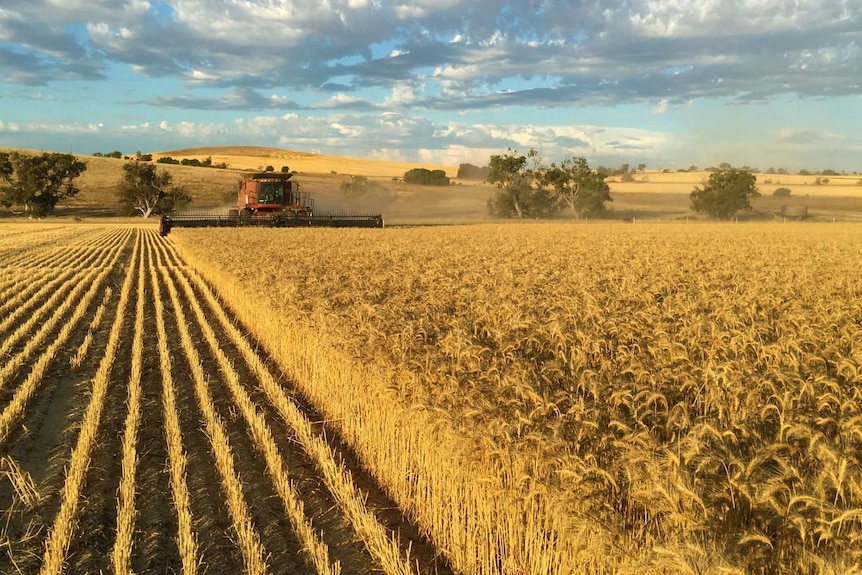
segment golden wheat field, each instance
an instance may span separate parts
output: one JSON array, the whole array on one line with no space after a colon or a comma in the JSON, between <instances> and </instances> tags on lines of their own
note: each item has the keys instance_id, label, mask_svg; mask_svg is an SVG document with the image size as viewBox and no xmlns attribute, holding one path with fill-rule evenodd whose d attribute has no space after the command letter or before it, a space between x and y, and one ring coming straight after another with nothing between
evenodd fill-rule
<instances>
[{"instance_id":1,"label":"golden wheat field","mask_svg":"<svg viewBox=\"0 0 862 575\"><path fill-rule=\"evenodd\" d=\"M371 230L175 230L168 239L225 301L343 437L395 501L420 526L459 574L669 573L848 574L862 569L862 227L844 224L526 224Z\"/></svg>"},{"instance_id":2,"label":"golden wheat field","mask_svg":"<svg viewBox=\"0 0 862 575\"><path fill-rule=\"evenodd\" d=\"M152 225L4 224L0 231L0 573L340 573L507 575L732 573L820 575L862 573L862 230L851 224L498 224L381 229L176 229L162 239Z\"/></svg>"},{"instance_id":3,"label":"golden wheat field","mask_svg":"<svg viewBox=\"0 0 862 575\"><path fill-rule=\"evenodd\" d=\"M0 573L49 574L122 573L373 574L451 573L443 557L422 537L321 422L321 418L294 389L181 254L151 226L11 224L0 227L0 561Z\"/></svg>"}]
</instances>

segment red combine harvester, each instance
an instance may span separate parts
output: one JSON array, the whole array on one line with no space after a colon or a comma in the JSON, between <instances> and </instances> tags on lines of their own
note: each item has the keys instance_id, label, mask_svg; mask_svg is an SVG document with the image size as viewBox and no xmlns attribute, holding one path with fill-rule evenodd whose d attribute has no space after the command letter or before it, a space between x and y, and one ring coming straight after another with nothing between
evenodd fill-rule
<instances>
[{"instance_id":1,"label":"red combine harvester","mask_svg":"<svg viewBox=\"0 0 862 575\"><path fill-rule=\"evenodd\" d=\"M299 190L299 184L290 180L293 174L287 173L264 172L255 174L240 183L238 190L236 208L229 210L227 214L183 213L164 214L161 218L159 229L161 235L166 236L173 227L241 227L245 226L268 227L361 227L382 228L384 224L382 215L345 215L315 214L310 193Z\"/></svg>"}]
</instances>

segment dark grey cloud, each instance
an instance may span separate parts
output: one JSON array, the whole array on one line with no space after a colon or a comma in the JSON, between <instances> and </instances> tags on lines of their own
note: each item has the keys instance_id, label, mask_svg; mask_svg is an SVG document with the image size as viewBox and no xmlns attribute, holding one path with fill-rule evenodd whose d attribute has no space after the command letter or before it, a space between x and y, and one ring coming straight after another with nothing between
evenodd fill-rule
<instances>
[{"instance_id":1,"label":"dark grey cloud","mask_svg":"<svg viewBox=\"0 0 862 575\"><path fill-rule=\"evenodd\" d=\"M46 77L50 77L52 70L50 66L35 54L12 51L0 44L0 69L6 82L28 86L44 85Z\"/></svg>"},{"instance_id":2,"label":"dark grey cloud","mask_svg":"<svg viewBox=\"0 0 862 575\"><path fill-rule=\"evenodd\" d=\"M65 61L47 58L37 53L12 49L0 44L0 76L4 82L26 86L38 86L45 85L51 81L98 81L106 79L104 69L96 62L85 60L77 60Z\"/></svg>"},{"instance_id":3,"label":"dark grey cloud","mask_svg":"<svg viewBox=\"0 0 862 575\"><path fill-rule=\"evenodd\" d=\"M148 104L161 107L206 110L295 110L301 108L296 103L286 98L274 96L267 97L254 90L243 88L232 89L229 94L223 97L216 97L185 95L157 96L147 101Z\"/></svg>"}]
</instances>

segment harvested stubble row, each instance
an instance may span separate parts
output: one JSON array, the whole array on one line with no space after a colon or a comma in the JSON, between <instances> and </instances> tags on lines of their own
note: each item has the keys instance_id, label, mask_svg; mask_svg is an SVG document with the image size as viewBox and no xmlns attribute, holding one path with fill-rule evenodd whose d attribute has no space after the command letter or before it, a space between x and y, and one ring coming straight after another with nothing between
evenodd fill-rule
<instances>
[{"instance_id":1,"label":"harvested stubble row","mask_svg":"<svg viewBox=\"0 0 862 575\"><path fill-rule=\"evenodd\" d=\"M0 444L6 439L14 423L20 418L32 396L38 390L49 364L71 336L86 313L98 290L102 288L112 268L120 257L122 241L115 244L104 244L98 265L67 277L62 287L65 298L61 304L54 307L57 301L53 295L48 299L54 311L46 309L46 315L41 324L28 320L4 338L3 353L7 356L0 371L0 391L7 385L27 362L31 362L29 373L23 383L16 388L11 399L0 412ZM26 338L27 342L16 354L7 353L14 348L13 343ZM50 339L51 334L55 334L50 344L42 345Z\"/></svg>"},{"instance_id":2,"label":"harvested stubble row","mask_svg":"<svg viewBox=\"0 0 862 575\"><path fill-rule=\"evenodd\" d=\"M301 498L292 485L272 434L266 422L239 381L239 377L232 364L220 347L217 336L209 325L205 313L199 304L185 277L177 275L176 280L170 279L165 268L161 268L169 288L171 300L175 307L176 313L181 316L182 312L177 305L179 296L172 283L179 281L187 300L191 302L196 319L202 327L208 344L218 360L220 367L228 382L231 394L249 426L258 448L265 459L268 471L295 530L299 536L309 560L321 575L337 575L341 572L339 563L330 561L328 547L315 533L313 527L305 515ZM245 341L233 325L228 321L220 307L210 296L210 313L221 314L219 318L223 328L230 331L230 336L236 343ZM188 344L187 333L183 333L184 343ZM203 286L205 295L210 292ZM230 448L226 445L222 449L227 450Z\"/></svg>"},{"instance_id":3,"label":"harvested stubble row","mask_svg":"<svg viewBox=\"0 0 862 575\"><path fill-rule=\"evenodd\" d=\"M359 454L392 496L408 509L460 571L473 574L638 572L827 573L862 569L862 364L862 228L846 225L574 225L557 224L372 230L175 230L170 239L217 290ZM255 246L252 264L249 253L238 246Z\"/></svg>"},{"instance_id":4,"label":"harvested stubble row","mask_svg":"<svg viewBox=\"0 0 862 575\"><path fill-rule=\"evenodd\" d=\"M65 556L70 544L87 469L91 460L91 451L97 435L112 368L118 349L120 336L123 330L127 304L132 290L134 275L130 273L126 277L121 290L118 313L109 334L108 344L93 381L92 395L81 424L81 428L76 445L72 454L61 498L60 507L45 545L46 549L40 572L43 575L58 574L62 572L65 561ZM141 242L139 234L131 257L137 274L141 274L139 263Z\"/></svg>"},{"instance_id":5,"label":"harvested stubble row","mask_svg":"<svg viewBox=\"0 0 862 575\"><path fill-rule=\"evenodd\" d=\"M294 403L275 375L198 275L152 227L121 226L87 227L86 232L43 226L16 226L17 233L0 237L0 252L31 237L30 252L0 263L0 268L25 272L19 276L44 287L37 289L11 282L7 287L25 295L15 305L26 310L0 326L6 356L0 366L0 501L0 572L40 573L91 572L180 572L186 575L211 572L339 574L342 562L351 565L351 572L396 575L433 572L440 563L426 550L421 568L408 553L413 541L398 536L401 526L390 509L385 526L366 506L365 497L323 436ZM36 240L47 236L64 239L63 248Z\"/></svg>"},{"instance_id":6,"label":"harvested stubble row","mask_svg":"<svg viewBox=\"0 0 862 575\"><path fill-rule=\"evenodd\" d=\"M184 452L174 382L172 376L172 362L165 321L165 312L161 294L160 279L157 274L152 247L153 240L149 237L148 263L149 273L153 291L159 353L159 361L162 389L162 407L164 412L166 441L169 460L170 483L172 498L177 515L178 527L177 542L181 564L181 575L193 575L198 572L199 556L198 546L193 529L193 522L188 484L186 480L187 459Z\"/></svg>"}]
</instances>

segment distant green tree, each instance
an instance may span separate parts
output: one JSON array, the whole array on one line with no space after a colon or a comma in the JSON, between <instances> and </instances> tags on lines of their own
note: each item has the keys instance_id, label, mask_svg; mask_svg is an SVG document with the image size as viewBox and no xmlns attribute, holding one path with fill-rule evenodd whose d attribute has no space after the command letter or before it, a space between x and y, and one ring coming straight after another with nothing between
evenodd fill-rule
<instances>
[{"instance_id":1,"label":"distant green tree","mask_svg":"<svg viewBox=\"0 0 862 575\"><path fill-rule=\"evenodd\" d=\"M773 196L778 197L789 197L791 194L791 189L790 189L786 187L780 187L776 189L775 189L773 193Z\"/></svg>"},{"instance_id":2,"label":"distant green tree","mask_svg":"<svg viewBox=\"0 0 862 575\"><path fill-rule=\"evenodd\" d=\"M139 213L145 218L153 214L159 214L182 208L188 205L192 199L183 187L174 185L171 174L165 170L159 171L155 164L132 161L123 165L123 176L118 188L118 196L123 210L129 214Z\"/></svg>"},{"instance_id":3,"label":"distant green tree","mask_svg":"<svg viewBox=\"0 0 862 575\"><path fill-rule=\"evenodd\" d=\"M431 170L424 168L415 168L405 172L403 178L404 182L409 183L423 185L431 185L446 186L450 184L450 180L446 175L444 170Z\"/></svg>"},{"instance_id":4,"label":"distant green tree","mask_svg":"<svg viewBox=\"0 0 862 575\"><path fill-rule=\"evenodd\" d=\"M734 216L739 210L751 210L750 199L760 195L756 186L756 176L752 173L745 170L729 168L731 169L720 169L711 173L707 182L701 187L696 186L690 195L693 210L723 219L728 219Z\"/></svg>"},{"instance_id":5,"label":"distant green tree","mask_svg":"<svg viewBox=\"0 0 862 575\"><path fill-rule=\"evenodd\" d=\"M371 192L381 192L385 190L384 186L374 181L370 180L365 176L351 176L351 180L340 183L339 189L344 195L346 199L358 199Z\"/></svg>"},{"instance_id":6,"label":"distant green tree","mask_svg":"<svg viewBox=\"0 0 862 575\"><path fill-rule=\"evenodd\" d=\"M74 180L87 169L87 164L79 160L71 154L49 153L34 155L15 152L0 152L0 204L11 209L18 207L26 214L35 217L41 217L53 211L57 205L79 194L79 189L74 185Z\"/></svg>"},{"instance_id":7,"label":"distant green tree","mask_svg":"<svg viewBox=\"0 0 862 575\"><path fill-rule=\"evenodd\" d=\"M486 181L496 185L498 193L488 201L489 212L495 217L535 217L544 215L554 202L546 190L533 188L532 182L536 171L541 162L539 154L535 149L531 149L527 155L518 155L517 151L510 148L506 154L492 155L489 162L489 171Z\"/></svg>"},{"instance_id":8,"label":"distant green tree","mask_svg":"<svg viewBox=\"0 0 862 575\"><path fill-rule=\"evenodd\" d=\"M539 181L541 186L551 188L558 209L566 209L583 217L596 217L604 215L606 211L605 202L613 201L610 195L610 189L605 180L607 175L591 169L584 157L564 159L559 166L552 164L550 168L543 170Z\"/></svg>"},{"instance_id":9,"label":"distant green tree","mask_svg":"<svg viewBox=\"0 0 862 575\"><path fill-rule=\"evenodd\" d=\"M486 180L490 169L487 166L483 167L479 167L468 163L461 163L457 173L457 179L469 179Z\"/></svg>"}]
</instances>

